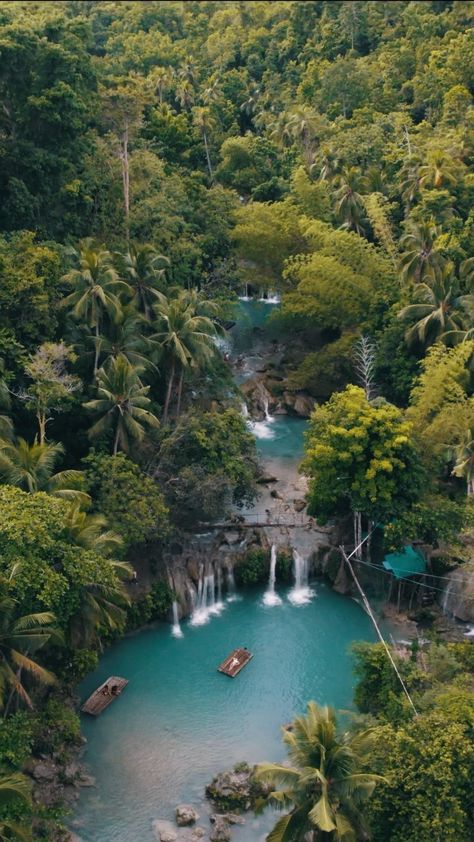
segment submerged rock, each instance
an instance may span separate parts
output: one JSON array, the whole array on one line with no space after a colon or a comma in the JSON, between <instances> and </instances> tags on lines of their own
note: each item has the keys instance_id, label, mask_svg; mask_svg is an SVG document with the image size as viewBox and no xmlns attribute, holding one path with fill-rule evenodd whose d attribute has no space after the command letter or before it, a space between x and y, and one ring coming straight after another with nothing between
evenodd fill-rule
<instances>
[{"instance_id":1,"label":"submerged rock","mask_svg":"<svg viewBox=\"0 0 474 842\"><path fill-rule=\"evenodd\" d=\"M206 835L205 829L201 827L176 827L171 821L159 819L155 819L152 824L152 828L157 842L200 842Z\"/></svg>"},{"instance_id":2,"label":"submerged rock","mask_svg":"<svg viewBox=\"0 0 474 842\"><path fill-rule=\"evenodd\" d=\"M227 815L231 812L251 809L257 798L264 794L264 788L254 780L252 768L245 763L238 764L233 770L219 773L206 788L206 795L221 812L221 815Z\"/></svg>"},{"instance_id":3,"label":"submerged rock","mask_svg":"<svg viewBox=\"0 0 474 842\"><path fill-rule=\"evenodd\" d=\"M211 824L210 838L211 842L228 842L231 838L231 833L228 820L226 815L213 814L210 818Z\"/></svg>"},{"instance_id":4,"label":"submerged rock","mask_svg":"<svg viewBox=\"0 0 474 842\"><path fill-rule=\"evenodd\" d=\"M199 815L195 809L190 805L183 804L176 807L176 822L178 826L187 826L195 823L199 819Z\"/></svg>"}]
</instances>

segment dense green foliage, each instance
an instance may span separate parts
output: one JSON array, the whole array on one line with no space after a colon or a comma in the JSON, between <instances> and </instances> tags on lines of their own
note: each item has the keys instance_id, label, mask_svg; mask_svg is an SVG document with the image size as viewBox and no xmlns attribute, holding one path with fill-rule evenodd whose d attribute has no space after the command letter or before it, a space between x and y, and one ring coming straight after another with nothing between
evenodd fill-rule
<instances>
[{"instance_id":1,"label":"dense green foliage","mask_svg":"<svg viewBox=\"0 0 474 842\"><path fill-rule=\"evenodd\" d=\"M415 718L382 646L361 644L356 647L356 673L358 677L355 700L360 710L377 717L380 723L369 768L382 774L385 779L377 789L368 806L368 813L373 839L377 842L387 839L399 840L413 838L425 842L438 836L448 840L466 840L471 838L474 824L470 786L474 769L472 733L474 718L473 688L474 684L472 645L468 643L442 645L433 643L421 650L413 645L411 658L397 658L399 668L417 707L418 714Z\"/></svg>"},{"instance_id":2,"label":"dense green foliage","mask_svg":"<svg viewBox=\"0 0 474 842\"><path fill-rule=\"evenodd\" d=\"M355 540L372 520L385 524L385 548L419 539L448 553L472 520L470 497L474 491L473 337L474 323L472 124L474 85L472 3L457 1L329 2L81 2L0 2L0 493L0 597L4 606L0 695L6 719L0 723L9 774L21 773L28 750L37 751L50 726L27 713L21 744L16 707L56 702L59 687L92 669L102 640L167 612L172 595L161 570L151 592L129 607L126 582L132 572L126 563L142 544L164 545L176 530L216 520L254 499L257 470L254 441L236 407L236 389L222 347L238 291L278 290L283 302L271 319L285 358L274 392L305 392L322 402L312 418L304 466L311 479L310 508L320 519L354 513ZM418 799L420 762L407 763L407 788L374 800L374 828L390 829L390 839L419 838L468 839L466 808L456 806L467 763L457 721L445 727L438 756L454 749L440 801L456 798L445 825L420 818L419 829L401 802ZM406 735L390 731L391 769L402 764L407 745L425 744L429 725L410 723ZM21 776L5 789L20 791L11 819L32 808ZM263 575L262 558L245 567L247 580ZM51 825L39 823L42 835L52 836ZM396 713L388 728L400 727ZM279 573L290 568L282 557Z\"/></svg>"}]
</instances>

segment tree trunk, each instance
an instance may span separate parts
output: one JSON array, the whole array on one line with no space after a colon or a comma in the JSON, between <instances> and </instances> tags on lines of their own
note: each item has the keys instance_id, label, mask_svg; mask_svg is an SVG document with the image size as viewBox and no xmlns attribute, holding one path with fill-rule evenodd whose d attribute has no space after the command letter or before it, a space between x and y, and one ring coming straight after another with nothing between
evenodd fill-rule
<instances>
[{"instance_id":1,"label":"tree trunk","mask_svg":"<svg viewBox=\"0 0 474 842\"><path fill-rule=\"evenodd\" d=\"M121 157L122 165L123 192L124 196L125 224L125 232L127 243L130 237L129 226L130 196L129 169L128 147L129 137L128 125L126 125L122 137L122 153Z\"/></svg>"},{"instance_id":2,"label":"tree trunk","mask_svg":"<svg viewBox=\"0 0 474 842\"><path fill-rule=\"evenodd\" d=\"M205 149L206 154L207 164L209 170L211 185L214 180L213 171L211 163L208 145L207 134L204 128L202 131Z\"/></svg>"},{"instance_id":3,"label":"tree trunk","mask_svg":"<svg viewBox=\"0 0 474 842\"><path fill-rule=\"evenodd\" d=\"M46 438L46 426L47 422L45 412L44 410L38 409L37 416L38 425L39 429L39 442L42 446L45 442Z\"/></svg>"},{"instance_id":4,"label":"tree trunk","mask_svg":"<svg viewBox=\"0 0 474 842\"><path fill-rule=\"evenodd\" d=\"M117 422L117 426L114 441L113 455L116 456L118 452L119 441L120 427L120 417Z\"/></svg>"},{"instance_id":5,"label":"tree trunk","mask_svg":"<svg viewBox=\"0 0 474 842\"><path fill-rule=\"evenodd\" d=\"M175 369L175 361L173 360L172 366L169 379L163 415L163 422L166 423L168 418L169 407L172 389L174 383Z\"/></svg>"},{"instance_id":6,"label":"tree trunk","mask_svg":"<svg viewBox=\"0 0 474 842\"><path fill-rule=\"evenodd\" d=\"M467 496L470 497L474 492L474 476L469 476L467 482Z\"/></svg>"},{"instance_id":7,"label":"tree trunk","mask_svg":"<svg viewBox=\"0 0 474 842\"><path fill-rule=\"evenodd\" d=\"M96 380L97 376L98 369L98 365L100 353L100 339L99 324L97 320L95 327L95 344L94 367L94 380Z\"/></svg>"},{"instance_id":8,"label":"tree trunk","mask_svg":"<svg viewBox=\"0 0 474 842\"><path fill-rule=\"evenodd\" d=\"M184 374L184 368L182 365L180 375L178 389L177 405L176 414L176 418L178 418L180 414L181 403L182 393Z\"/></svg>"}]
</instances>

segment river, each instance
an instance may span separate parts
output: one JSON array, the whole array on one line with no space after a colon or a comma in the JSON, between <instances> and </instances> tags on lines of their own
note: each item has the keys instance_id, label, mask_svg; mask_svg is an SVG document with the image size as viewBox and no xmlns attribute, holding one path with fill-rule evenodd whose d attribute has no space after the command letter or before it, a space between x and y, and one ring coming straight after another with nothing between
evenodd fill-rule
<instances>
[{"instance_id":1,"label":"river","mask_svg":"<svg viewBox=\"0 0 474 842\"><path fill-rule=\"evenodd\" d=\"M357 603L332 591L325 583L312 583L312 597L296 605L290 590L275 583L279 599L265 606L263 589L250 589L225 603L222 612L203 625L182 622L182 638L173 637L171 627L164 624L143 630L115 644L104 654L96 671L87 677L78 690L82 699L110 675L124 675L130 682L122 697L97 719L83 718L83 732L88 742L84 759L98 786L84 791L71 827L84 842L153 842L152 821L172 817L177 803L193 803L201 814L201 825L208 827L204 789L215 773L241 761L278 760L284 756L280 728L312 699L341 708L351 707L353 682L350 646L353 641L375 639L369 619ZM254 426L258 449L266 470L279 476L279 486L302 496L297 467L302 454L305 421L281 416ZM247 646L254 658L234 681L217 672L218 663L236 646ZM272 826L272 815L258 817L248 816L245 826L233 829L234 842L257 842ZM304 531L305 540L311 542L311 534Z\"/></svg>"}]
</instances>

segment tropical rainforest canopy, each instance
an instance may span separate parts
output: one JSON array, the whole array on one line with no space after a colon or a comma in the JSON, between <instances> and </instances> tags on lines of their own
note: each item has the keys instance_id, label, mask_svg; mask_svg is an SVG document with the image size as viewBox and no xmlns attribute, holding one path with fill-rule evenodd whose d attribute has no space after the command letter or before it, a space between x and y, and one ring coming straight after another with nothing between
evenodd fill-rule
<instances>
[{"instance_id":1,"label":"tropical rainforest canopy","mask_svg":"<svg viewBox=\"0 0 474 842\"><path fill-rule=\"evenodd\" d=\"M159 581L141 604L127 605L128 560L139 543L160 546L178 531L254 499L258 469L253 440L238 410L237 390L219 347L239 292L277 291L283 299L271 320L285 351L283 389L310 395L319 403L310 423L304 467L310 479L309 508L319 519L354 516L357 529L377 521L387 550L418 539L438 549L434 571L439 577L469 555L459 536L471 527L474 480L474 194L473 149L474 38L471 1L369 2L103 2L68 0L61 2L0 2L0 681L1 839L20 838L32 822L37 838L52 839L57 815L31 805L25 770L29 755L78 740L78 722L63 693L95 665L99 644L168 611L173 594ZM384 780L367 808L367 832L375 841L468 842L473 832L472 794L473 662L465 643L451 649L439 645L439 661L405 663L406 680L418 695L419 716L413 721L377 648L359 651L358 709L380 728L359 760ZM336 840L339 830L319 824L317 833ZM312 711L316 732L323 721Z\"/></svg>"}]
</instances>

